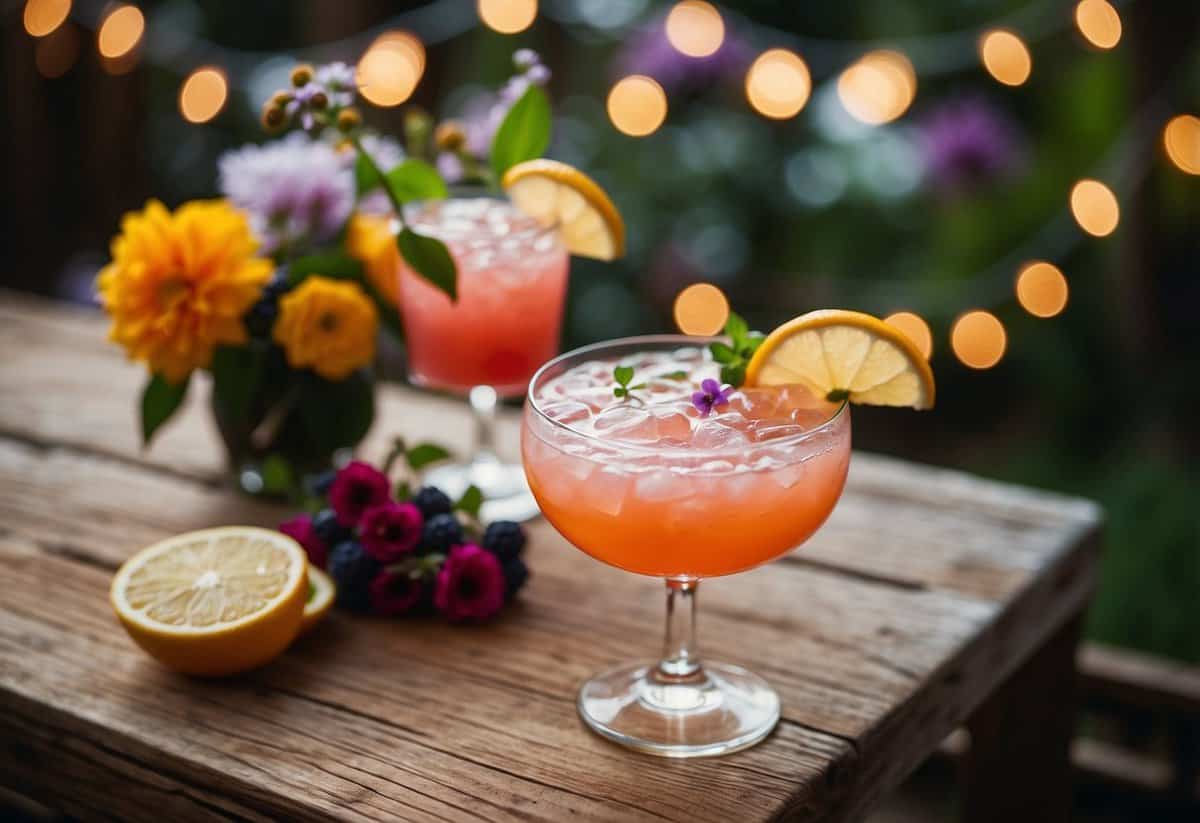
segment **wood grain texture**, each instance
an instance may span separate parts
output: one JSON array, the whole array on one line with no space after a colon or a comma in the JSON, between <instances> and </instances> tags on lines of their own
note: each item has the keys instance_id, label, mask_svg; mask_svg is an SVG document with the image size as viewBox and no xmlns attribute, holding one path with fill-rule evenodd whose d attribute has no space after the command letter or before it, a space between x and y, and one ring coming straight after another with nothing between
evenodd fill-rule
<instances>
[{"instance_id":1,"label":"wood grain texture","mask_svg":"<svg viewBox=\"0 0 1200 823\"><path fill-rule=\"evenodd\" d=\"M1081 609L1091 588L1100 515L1093 504L856 453L846 494L830 521L809 544L777 564L700 586L702 654L750 666L767 677L783 696L784 722L766 743L724 759L675 763L628 753L584 731L574 712L574 689L588 674L620 660L652 657L661 637L662 584L605 567L571 548L544 522L533 525L529 561L535 575L518 604L486 627L450 627L433 620L390 622L337 615L263 671L215 684L167 674L120 633L105 598L111 572L138 547L171 533L221 523L274 524L285 512L229 494L219 483L222 455L203 409L206 386L195 385L188 407L147 453L137 443L135 404L143 374L103 340L104 322L98 314L0 293L0 474L0 781L85 819L107 812L128 819L324 819L679 820L853 820L906 774ZM362 452L379 459L393 434L462 446L470 430L466 411L452 401L388 387L380 392L378 421ZM501 441L513 448L516 420L509 414Z\"/></svg>"}]
</instances>

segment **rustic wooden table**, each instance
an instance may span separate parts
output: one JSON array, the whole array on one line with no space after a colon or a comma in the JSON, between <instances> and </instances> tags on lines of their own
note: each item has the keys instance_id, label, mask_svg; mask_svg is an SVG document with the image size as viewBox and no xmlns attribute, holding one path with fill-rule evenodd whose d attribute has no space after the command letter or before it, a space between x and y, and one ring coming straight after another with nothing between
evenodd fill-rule
<instances>
[{"instance_id":1,"label":"rustic wooden table","mask_svg":"<svg viewBox=\"0 0 1200 823\"><path fill-rule=\"evenodd\" d=\"M588 733L574 714L575 689L584 677L616 661L655 655L661 631L662 584L605 567L571 548L544 522L532 527L532 580L517 606L490 626L450 627L434 621L390 622L336 615L273 664L249 676L212 683L168 673L135 648L119 628L106 602L110 575L135 549L171 533L224 523L275 524L282 510L246 501L221 487L219 446L202 409L206 387L195 385L189 411L146 453L139 447L134 409L143 374L106 341L99 314L0 293L0 784L75 816L135 820L234 819L492 820L639 819L719 821L857 819L962 724L973 732L964 803L970 820L1065 820L1074 651L1081 614L1093 584L1099 513L1090 503L857 453L846 493L830 521L803 550L761 569L702 585L702 650L761 672L782 694L784 719L764 744L726 758L674 762L631 753ZM382 391L379 420L362 453L378 459L395 433L462 443L469 423L457 404L406 390ZM508 419L505 440L515 442L515 421Z\"/></svg>"}]
</instances>

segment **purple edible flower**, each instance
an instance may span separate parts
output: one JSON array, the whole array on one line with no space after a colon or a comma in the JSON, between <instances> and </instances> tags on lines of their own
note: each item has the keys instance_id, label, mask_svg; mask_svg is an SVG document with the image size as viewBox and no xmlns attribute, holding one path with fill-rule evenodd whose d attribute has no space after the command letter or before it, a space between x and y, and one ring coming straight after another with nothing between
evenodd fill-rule
<instances>
[{"instance_id":1,"label":"purple edible flower","mask_svg":"<svg viewBox=\"0 0 1200 823\"><path fill-rule=\"evenodd\" d=\"M692 403L702 416L706 417L716 408L728 405L730 396L734 390L732 386L722 387L718 381L712 378L707 378L701 382L701 390L693 393L692 398Z\"/></svg>"},{"instance_id":2,"label":"purple edible flower","mask_svg":"<svg viewBox=\"0 0 1200 823\"><path fill-rule=\"evenodd\" d=\"M383 569L375 576L369 586L369 595L372 611L377 615L390 617L410 612L420 605L424 594L424 587L419 579L415 579L407 573Z\"/></svg>"},{"instance_id":3,"label":"purple edible flower","mask_svg":"<svg viewBox=\"0 0 1200 823\"><path fill-rule=\"evenodd\" d=\"M1022 137L1017 127L1003 111L979 97L966 97L945 102L930 112L918 123L930 181L938 189L945 193L957 193L984 182L1011 173L1020 166L1024 154Z\"/></svg>"},{"instance_id":4,"label":"purple edible flower","mask_svg":"<svg viewBox=\"0 0 1200 823\"><path fill-rule=\"evenodd\" d=\"M423 526L423 518L419 509L411 503L395 503L390 501L373 506L365 511L360 522L360 538L366 552L382 563L395 563L415 548L421 537Z\"/></svg>"},{"instance_id":5,"label":"purple edible flower","mask_svg":"<svg viewBox=\"0 0 1200 823\"><path fill-rule=\"evenodd\" d=\"M338 523L346 527L353 527L358 525L366 511L372 507L387 502L390 494L388 477L368 464L360 461L353 461L338 472L330 488L329 497L330 504L337 516Z\"/></svg>"},{"instance_id":6,"label":"purple edible flower","mask_svg":"<svg viewBox=\"0 0 1200 823\"><path fill-rule=\"evenodd\" d=\"M499 561L495 555L473 544L452 547L438 576L434 598L435 607L450 620L455 621L486 619L499 612L503 605L507 587L507 583Z\"/></svg>"},{"instance_id":7,"label":"purple edible flower","mask_svg":"<svg viewBox=\"0 0 1200 823\"><path fill-rule=\"evenodd\" d=\"M540 64L541 60L537 52L528 48L522 48L513 53L513 63L518 71L526 71L531 68Z\"/></svg>"},{"instance_id":8,"label":"purple edible flower","mask_svg":"<svg viewBox=\"0 0 1200 823\"><path fill-rule=\"evenodd\" d=\"M278 531L296 540L306 552L309 562L318 568L325 569L328 550L324 543L316 533L313 527L312 518L308 515L299 515L279 524Z\"/></svg>"}]
</instances>

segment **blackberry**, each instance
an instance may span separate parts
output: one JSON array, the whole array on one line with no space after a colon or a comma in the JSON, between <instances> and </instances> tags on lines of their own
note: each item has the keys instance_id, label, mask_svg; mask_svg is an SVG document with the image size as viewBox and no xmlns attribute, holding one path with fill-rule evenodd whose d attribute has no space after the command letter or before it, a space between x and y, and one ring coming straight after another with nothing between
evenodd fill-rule
<instances>
[{"instance_id":1,"label":"blackberry","mask_svg":"<svg viewBox=\"0 0 1200 823\"><path fill-rule=\"evenodd\" d=\"M336 471L332 469L315 475L310 475L306 480L307 489L312 496L323 498L327 497L331 486L336 476Z\"/></svg>"},{"instance_id":2,"label":"blackberry","mask_svg":"<svg viewBox=\"0 0 1200 823\"><path fill-rule=\"evenodd\" d=\"M287 268L282 266L276 273L272 280L264 286L260 299L248 310L244 317L244 324L249 334L254 338L270 339L275 321L278 316L278 300L290 287Z\"/></svg>"},{"instance_id":3,"label":"blackberry","mask_svg":"<svg viewBox=\"0 0 1200 823\"><path fill-rule=\"evenodd\" d=\"M502 569L506 584L506 597L511 598L516 595L529 579L530 573L524 561L517 556L502 565Z\"/></svg>"},{"instance_id":4,"label":"blackberry","mask_svg":"<svg viewBox=\"0 0 1200 823\"><path fill-rule=\"evenodd\" d=\"M496 555L503 563L517 558L526 544L526 536L523 529L518 523L510 521L495 521L487 526L482 539L482 547Z\"/></svg>"},{"instance_id":5,"label":"blackberry","mask_svg":"<svg viewBox=\"0 0 1200 823\"><path fill-rule=\"evenodd\" d=\"M452 510L452 502L446 494L436 487L426 486L419 489L412 497L411 501L419 509L426 520L440 514L450 514Z\"/></svg>"},{"instance_id":6,"label":"blackberry","mask_svg":"<svg viewBox=\"0 0 1200 823\"><path fill-rule=\"evenodd\" d=\"M451 547L463 543L463 531L460 523L453 514L444 513L435 515L427 520L424 526L420 545L423 553L447 553Z\"/></svg>"},{"instance_id":7,"label":"blackberry","mask_svg":"<svg viewBox=\"0 0 1200 823\"><path fill-rule=\"evenodd\" d=\"M340 542L331 552L328 560L327 569L337 586L337 602L339 606L357 611L368 611L371 605L370 594L370 583L379 571L380 563L366 553L360 544L351 540Z\"/></svg>"},{"instance_id":8,"label":"blackberry","mask_svg":"<svg viewBox=\"0 0 1200 823\"><path fill-rule=\"evenodd\" d=\"M319 539L327 546L334 546L352 537L352 532L338 522L336 513L330 507L319 511L312 517L312 527Z\"/></svg>"}]
</instances>

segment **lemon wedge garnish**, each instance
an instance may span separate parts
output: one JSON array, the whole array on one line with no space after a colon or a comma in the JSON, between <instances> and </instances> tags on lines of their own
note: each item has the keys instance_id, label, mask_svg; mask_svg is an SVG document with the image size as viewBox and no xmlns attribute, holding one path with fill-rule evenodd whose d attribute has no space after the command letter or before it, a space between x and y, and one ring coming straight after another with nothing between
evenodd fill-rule
<instances>
[{"instance_id":1,"label":"lemon wedge garnish","mask_svg":"<svg viewBox=\"0 0 1200 823\"><path fill-rule=\"evenodd\" d=\"M336 587L332 579L324 572L310 565L308 569L308 591L307 600L304 607L300 633L305 634L324 618L334 604L336 595Z\"/></svg>"},{"instance_id":2,"label":"lemon wedge garnish","mask_svg":"<svg viewBox=\"0 0 1200 823\"><path fill-rule=\"evenodd\" d=\"M769 334L752 357L746 369L745 386L804 385L821 396L834 401L846 399L853 403L929 409L934 405L935 383L929 364L911 340L898 329L871 315L845 310L820 310L805 314L784 324Z\"/></svg>"},{"instance_id":3,"label":"lemon wedge garnish","mask_svg":"<svg viewBox=\"0 0 1200 823\"><path fill-rule=\"evenodd\" d=\"M569 165L554 160L538 159L517 164L508 169L503 177L502 185L515 206L544 225L556 227L564 244L571 254L602 260L612 260L624 255L625 229L621 217L608 195L591 178Z\"/></svg>"},{"instance_id":4,"label":"lemon wedge garnish","mask_svg":"<svg viewBox=\"0 0 1200 823\"><path fill-rule=\"evenodd\" d=\"M275 531L252 527L225 527L181 534L147 547L130 558L116 573L110 591L111 604L131 638L150 655L172 669L189 674L213 676L231 674L262 665L280 654L299 633L308 592L307 560L303 549L292 538Z\"/></svg>"}]
</instances>

